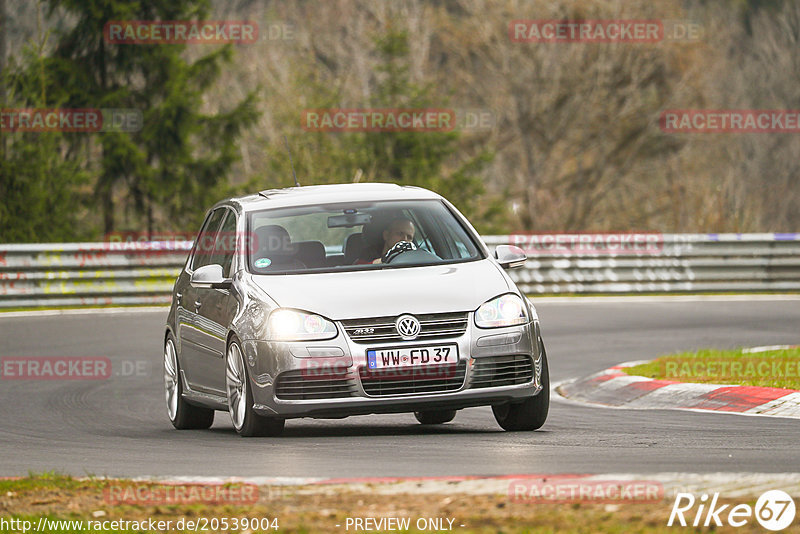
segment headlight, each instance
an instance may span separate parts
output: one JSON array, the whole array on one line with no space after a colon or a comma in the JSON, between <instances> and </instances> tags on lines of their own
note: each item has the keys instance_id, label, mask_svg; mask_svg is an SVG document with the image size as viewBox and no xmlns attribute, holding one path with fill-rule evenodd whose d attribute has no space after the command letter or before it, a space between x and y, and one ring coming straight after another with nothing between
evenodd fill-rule
<instances>
[{"instance_id":1,"label":"headlight","mask_svg":"<svg viewBox=\"0 0 800 534\"><path fill-rule=\"evenodd\" d=\"M528 319L527 317L525 305L521 298L515 294L506 294L488 301L478 308L475 314L475 322L478 327L483 328L490 328L512 326L526 323Z\"/></svg>"},{"instance_id":2,"label":"headlight","mask_svg":"<svg viewBox=\"0 0 800 534\"><path fill-rule=\"evenodd\" d=\"M300 341L333 339L337 334L336 326L330 321L318 315L289 309L277 309L270 314L267 323L267 341Z\"/></svg>"}]
</instances>

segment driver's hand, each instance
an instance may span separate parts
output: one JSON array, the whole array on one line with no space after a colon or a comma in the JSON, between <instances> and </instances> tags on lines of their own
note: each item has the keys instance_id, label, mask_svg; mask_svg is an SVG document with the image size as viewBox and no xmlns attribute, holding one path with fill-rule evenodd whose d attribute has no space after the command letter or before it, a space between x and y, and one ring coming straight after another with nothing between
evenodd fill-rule
<instances>
[{"instance_id":1,"label":"driver's hand","mask_svg":"<svg viewBox=\"0 0 800 534\"><path fill-rule=\"evenodd\" d=\"M385 255L381 259L383 263L388 263L397 256L403 253L403 252L415 250L417 249L416 245L412 242L408 241L399 241L389 249Z\"/></svg>"}]
</instances>

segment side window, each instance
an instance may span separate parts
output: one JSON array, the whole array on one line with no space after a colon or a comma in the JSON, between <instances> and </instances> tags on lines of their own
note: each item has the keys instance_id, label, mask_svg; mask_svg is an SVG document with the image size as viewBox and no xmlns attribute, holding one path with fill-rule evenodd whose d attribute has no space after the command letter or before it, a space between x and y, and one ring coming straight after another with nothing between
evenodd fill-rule
<instances>
[{"instance_id":1,"label":"side window","mask_svg":"<svg viewBox=\"0 0 800 534\"><path fill-rule=\"evenodd\" d=\"M236 215L230 210L226 210L227 214L216 237L214 253L209 264L218 264L222 266L223 270L223 276L227 278L230 277L230 272L236 248Z\"/></svg>"},{"instance_id":2,"label":"side window","mask_svg":"<svg viewBox=\"0 0 800 534\"><path fill-rule=\"evenodd\" d=\"M219 208L210 215L197 238L192 259L191 269L195 270L203 266L211 264L212 256L217 233L223 218L226 212L226 208Z\"/></svg>"}]
</instances>

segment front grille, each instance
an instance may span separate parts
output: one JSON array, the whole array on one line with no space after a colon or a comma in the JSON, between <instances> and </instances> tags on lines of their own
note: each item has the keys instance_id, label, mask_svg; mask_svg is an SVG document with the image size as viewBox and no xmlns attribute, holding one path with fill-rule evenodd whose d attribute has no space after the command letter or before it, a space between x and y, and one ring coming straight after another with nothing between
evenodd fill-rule
<instances>
[{"instance_id":1,"label":"front grille","mask_svg":"<svg viewBox=\"0 0 800 534\"><path fill-rule=\"evenodd\" d=\"M341 321L348 335L353 341L361 343L376 342L390 342L403 340L396 330L395 322L397 317L384 317L348 320ZM421 331L415 340L426 339L433 339L445 337L458 337L465 332L468 322L468 314L464 312L457 313L423 314L414 316L420 321Z\"/></svg>"},{"instance_id":2,"label":"front grille","mask_svg":"<svg viewBox=\"0 0 800 534\"><path fill-rule=\"evenodd\" d=\"M506 386L529 383L532 379L534 370L532 359L526 355L503 355L499 356L475 358L471 374L470 388L480 388Z\"/></svg>"},{"instance_id":3,"label":"front grille","mask_svg":"<svg viewBox=\"0 0 800 534\"><path fill-rule=\"evenodd\" d=\"M275 387L275 394L278 399L285 400L307 400L351 397L356 393L356 387L354 381L349 373L329 373L325 376L317 376L309 377L307 370L295 370L283 373L278 376Z\"/></svg>"},{"instance_id":4,"label":"front grille","mask_svg":"<svg viewBox=\"0 0 800 534\"><path fill-rule=\"evenodd\" d=\"M465 375L466 363L462 361L456 364L442 365L437 366L433 365L402 368L371 370L363 366L359 370L362 386L367 394L373 396L380 396L414 394L432 394L458 390L463 386Z\"/></svg>"}]
</instances>

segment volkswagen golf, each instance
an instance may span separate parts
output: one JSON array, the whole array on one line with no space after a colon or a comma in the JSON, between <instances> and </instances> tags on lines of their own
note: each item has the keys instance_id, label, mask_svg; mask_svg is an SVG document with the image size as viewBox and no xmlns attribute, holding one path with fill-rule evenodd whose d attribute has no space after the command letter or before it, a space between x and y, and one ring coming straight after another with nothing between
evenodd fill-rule
<instances>
[{"instance_id":1,"label":"volkswagen golf","mask_svg":"<svg viewBox=\"0 0 800 534\"><path fill-rule=\"evenodd\" d=\"M507 431L531 431L543 426L550 406L548 365L536 309L505 271L525 264L526 256L518 247L499 245L491 252L465 217L445 198L426 189L389 184L342 184L269 190L217 203L208 213L174 288L164 339L164 381L168 416L176 429L210 428L216 411L228 411L234 428L241 436L277 436L289 418L339 418L363 414L411 412L422 425L451 422L460 408L491 405L496 422Z\"/></svg>"}]
</instances>

